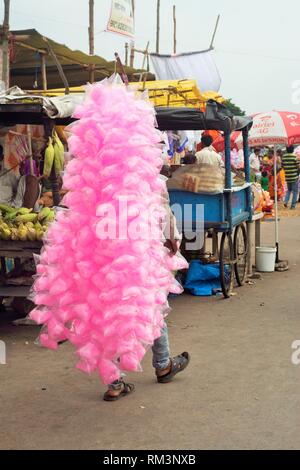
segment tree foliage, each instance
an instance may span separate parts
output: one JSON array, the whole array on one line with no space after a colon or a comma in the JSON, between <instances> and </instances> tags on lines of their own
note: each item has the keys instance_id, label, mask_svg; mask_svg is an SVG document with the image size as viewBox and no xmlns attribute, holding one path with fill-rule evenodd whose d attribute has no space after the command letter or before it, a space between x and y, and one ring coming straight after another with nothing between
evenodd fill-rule
<instances>
[{"instance_id":1,"label":"tree foliage","mask_svg":"<svg viewBox=\"0 0 300 470\"><path fill-rule=\"evenodd\" d=\"M246 114L246 112L244 111L238 106L234 103L233 104L232 99L228 99L224 104L233 114L233 115L238 116L245 116Z\"/></svg>"}]
</instances>

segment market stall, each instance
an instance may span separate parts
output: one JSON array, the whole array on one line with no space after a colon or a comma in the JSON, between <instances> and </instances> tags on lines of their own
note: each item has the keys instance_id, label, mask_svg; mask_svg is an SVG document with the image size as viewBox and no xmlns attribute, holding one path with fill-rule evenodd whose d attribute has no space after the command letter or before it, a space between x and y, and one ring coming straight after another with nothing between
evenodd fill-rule
<instances>
[{"instance_id":1,"label":"market stall","mask_svg":"<svg viewBox=\"0 0 300 470\"><path fill-rule=\"evenodd\" d=\"M164 108L158 109L158 123L160 128L164 130L216 130L224 133L225 145L225 187L217 193L213 194L183 189L169 189L171 206L180 208L180 213L184 218L182 225L195 232L199 229L197 208L204 207L204 216L203 225L205 231L212 230L217 234L222 233L220 245L216 239L214 256L218 256L221 284L224 297L230 298L233 286L234 274L239 285L243 285L248 274L249 244L248 232L245 224L252 221L252 198L250 178L250 170L248 140L248 134L252 124L252 118L236 118L223 106L213 101L208 101L205 113L194 109L170 109ZM234 187L232 181L230 148L231 132L241 130L243 137L245 185ZM189 210L187 216L185 209L192 207L192 214Z\"/></svg>"},{"instance_id":2,"label":"market stall","mask_svg":"<svg viewBox=\"0 0 300 470\"><path fill-rule=\"evenodd\" d=\"M28 206L26 200L22 206L12 207L2 204L0 208L0 254L1 264L0 287L0 297L27 297L32 283L32 276L35 270L33 256L40 253L43 236L54 217L54 212L48 207L45 212L41 206L41 210ZM32 172L32 153L28 147L31 147L31 140L25 151L23 147L24 141L28 142L28 138L34 139L34 127L40 128L38 139L43 142L43 147L47 148L47 141L54 131L56 125L64 125L66 121L59 119L54 119L48 115L42 102L36 102L28 103L28 98L16 101L0 104L0 128L4 138L3 142L6 155L6 167L1 176L17 173L21 164L28 162ZM60 204L59 177L53 160L49 173L49 181L51 185L54 204L56 206ZM16 136L17 142L12 146L11 138ZM16 146L21 147L21 151L14 153ZM25 128L26 132L23 135L20 128ZM32 173L32 179L36 179ZM27 155L23 155L23 150Z\"/></svg>"},{"instance_id":3,"label":"market stall","mask_svg":"<svg viewBox=\"0 0 300 470\"><path fill-rule=\"evenodd\" d=\"M244 223L252 220L250 176L247 139L248 131L253 120L245 118L234 117L226 108L215 101L208 101L205 112L197 108L173 107L156 107L158 128L163 131L192 130L203 130L212 129L224 132L226 143L226 185L224 191L215 198L197 197L197 203L204 204L206 215L205 229L212 228L223 233L221 245L223 249L223 294L228 297L231 291L234 268L239 283L243 284L246 273L246 265L245 258L248 254L248 241L245 235ZM32 97L17 90L8 97L2 105L0 100L0 126L9 127L19 124L34 125L43 125L46 137L52 133L55 126L65 126L72 122L72 115L74 110L83 97L78 95L58 98ZM231 180L230 155L230 134L237 129L243 130L245 155L246 183L242 188L233 188ZM0 240L0 256L2 260L2 292L0 289L0 296L7 295L7 277L4 268L4 258L9 257L16 260L25 259L38 253L41 247L41 242L19 241L15 244L10 241ZM245 246L239 258L237 252L234 256L231 236L236 227L239 228L239 238L242 237ZM53 164L51 175L54 205L58 206L60 201L57 175ZM183 203L192 197L191 193L171 193L171 203L178 202ZM14 296L24 296L25 286L29 292L30 286L18 285L14 291ZM215 217L210 218L213 212ZM12 294L11 287L8 293ZM230 270L230 276L227 275Z\"/></svg>"}]
</instances>

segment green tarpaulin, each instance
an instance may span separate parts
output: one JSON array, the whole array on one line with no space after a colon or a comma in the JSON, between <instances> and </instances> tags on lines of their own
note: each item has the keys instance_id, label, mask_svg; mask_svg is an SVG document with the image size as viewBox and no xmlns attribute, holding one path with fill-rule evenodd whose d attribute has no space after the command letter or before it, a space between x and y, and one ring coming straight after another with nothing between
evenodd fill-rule
<instances>
[{"instance_id":1,"label":"green tarpaulin","mask_svg":"<svg viewBox=\"0 0 300 470\"><path fill-rule=\"evenodd\" d=\"M63 84L55 64L47 49L47 43L39 32L34 29L25 30L11 31L13 38L12 43L11 66L11 85L16 85L25 90L32 90L37 80L37 88L42 89L42 77L41 56L45 53L46 60L48 89L55 88L62 88ZM98 81L113 74L115 70L115 61L109 62L98 56L90 56L78 50L72 50L66 46L46 38L62 66L70 86L79 86L89 81L89 66L95 65L95 80ZM128 67L124 67L130 81L135 81L139 80L141 71ZM153 75L149 74L149 80L153 79Z\"/></svg>"}]
</instances>

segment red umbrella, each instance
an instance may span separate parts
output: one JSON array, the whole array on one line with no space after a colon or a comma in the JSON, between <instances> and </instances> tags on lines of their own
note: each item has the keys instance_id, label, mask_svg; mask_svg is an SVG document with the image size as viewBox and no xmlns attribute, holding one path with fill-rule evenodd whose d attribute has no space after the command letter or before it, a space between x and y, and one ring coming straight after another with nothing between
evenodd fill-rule
<instances>
[{"instance_id":1,"label":"red umbrella","mask_svg":"<svg viewBox=\"0 0 300 470\"><path fill-rule=\"evenodd\" d=\"M270 112L253 115L253 126L250 131L249 136L249 143L250 147L274 145L292 145L300 143L300 113L273 111ZM231 142L232 148L242 148L242 137L241 132L237 131L231 134ZM223 137L219 137L213 144L217 151L224 151L224 141Z\"/></svg>"},{"instance_id":2,"label":"red umbrella","mask_svg":"<svg viewBox=\"0 0 300 470\"><path fill-rule=\"evenodd\" d=\"M287 146L300 143L300 113L288 112L270 111L272 112L253 115L254 121L249 134L249 146L252 147L273 145L275 148L275 153L276 155L278 145L283 145ZM275 233L277 252L277 262L279 262L279 231L277 182L277 178L275 177ZM243 143L242 137L240 132L236 137L234 142L239 148ZM274 174L277 175L277 157L274 160Z\"/></svg>"}]
</instances>

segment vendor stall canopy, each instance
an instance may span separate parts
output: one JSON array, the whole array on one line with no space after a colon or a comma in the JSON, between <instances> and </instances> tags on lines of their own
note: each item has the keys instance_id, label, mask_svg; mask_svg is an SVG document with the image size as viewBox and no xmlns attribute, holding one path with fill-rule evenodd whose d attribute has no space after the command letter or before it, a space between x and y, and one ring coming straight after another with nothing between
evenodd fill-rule
<instances>
[{"instance_id":1,"label":"vendor stall canopy","mask_svg":"<svg viewBox=\"0 0 300 470\"><path fill-rule=\"evenodd\" d=\"M130 86L135 88L139 92L148 91L149 98L155 107L174 107L197 108L205 111L206 103L210 100L213 100L219 103L223 103L227 100L218 93L212 91L203 93L200 91L195 80L175 80L171 81L159 80L160 81L134 82L130 83ZM33 94L38 93L42 95L50 97L61 96L65 94L65 90L61 88L44 91L31 91ZM70 88L70 93L73 94L85 93L85 89L82 85L81 87L74 87Z\"/></svg>"},{"instance_id":2,"label":"vendor stall canopy","mask_svg":"<svg viewBox=\"0 0 300 470\"><path fill-rule=\"evenodd\" d=\"M97 55L91 56L78 50L73 50L48 38L46 38L34 29L23 30L11 31L12 38L11 43L11 86L17 86L25 90L32 90L34 87L42 89L42 57L44 57L46 62L47 80L49 89L60 88L63 84L60 77L53 59L50 54L48 48L49 44L63 68L65 74L69 84L72 88L88 82L90 66L95 64L95 80L99 81L112 75L115 70L115 61L109 62ZM125 67L125 71L131 81L136 81L140 79L141 71L129 67ZM149 74L149 79L153 80L155 75Z\"/></svg>"},{"instance_id":3,"label":"vendor stall canopy","mask_svg":"<svg viewBox=\"0 0 300 470\"><path fill-rule=\"evenodd\" d=\"M7 127L22 123L23 124L42 124L47 120L55 120L57 125L67 125L74 121L73 115L76 107L82 103L86 95L82 92L66 95L56 96L42 96L28 94L17 87L14 87L2 94L0 92L0 127ZM253 122L252 118L234 116L227 107L213 100L209 100L206 104L205 111L198 108L184 107L155 106L157 116L158 126L162 131L173 130L216 130L226 132L231 132L246 128L250 129Z\"/></svg>"}]
</instances>

